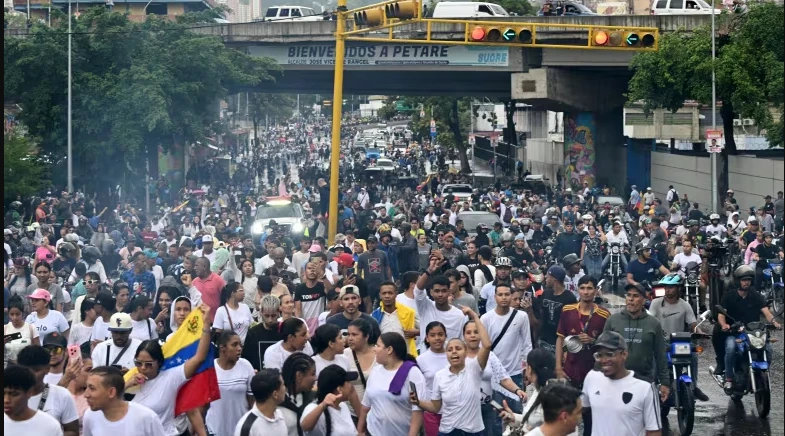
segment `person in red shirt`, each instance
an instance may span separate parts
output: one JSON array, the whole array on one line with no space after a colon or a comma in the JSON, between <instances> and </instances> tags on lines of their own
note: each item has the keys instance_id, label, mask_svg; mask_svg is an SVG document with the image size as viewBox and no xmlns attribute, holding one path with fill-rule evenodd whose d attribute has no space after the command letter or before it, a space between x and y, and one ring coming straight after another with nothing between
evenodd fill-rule
<instances>
[{"instance_id":1,"label":"person in red shirt","mask_svg":"<svg viewBox=\"0 0 785 436\"><path fill-rule=\"evenodd\" d=\"M224 280L218 275L212 272L210 268L210 260L205 257L201 257L196 260L194 267L194 271L197 277L192 282L192 286L196 287L201 293L203 303L211 308L206 321L212 323L215 311L220 307L220 295L222 290L226 284Z\"/></svg>"},{"instance_id":2,"label":"person in red shirt","mask_svg":"<svg viewBox=\"0 0 785 436\"><path fill-rule=\"evenodd\" d=\"M608 311L594 303L598 288L596 278L586 275L581 278L578 283L578 291L580 299L578 303L564 306L557 330L556 357L556 373L559 378L568 378L572 384L580 389L586 376L594 367L595 363L591 348L595 340L603 331L607 318L611 315ZM579 341L584 346L577 353L570 352L564 357L564 347L565 341L569 336L571 341Z\"/></svg>"},{"instance_id":3,"label":"person in red shirt","mask_svg":"<svg viewBox=\"0 0 785 436\"><path fill-rule=\"evenodd\" d=\"M150 243L154 241L158 238L158 233L152 230L151 224L147 223L144 227L142 232L140 232L140 236L142 237L144 241L146 246Z\"/></svg>"}]
</instances>

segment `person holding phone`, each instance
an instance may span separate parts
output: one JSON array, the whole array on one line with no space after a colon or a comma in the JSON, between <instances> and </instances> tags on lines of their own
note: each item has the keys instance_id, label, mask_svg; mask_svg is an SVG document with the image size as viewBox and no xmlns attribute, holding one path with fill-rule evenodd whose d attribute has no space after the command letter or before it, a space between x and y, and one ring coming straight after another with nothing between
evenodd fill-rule
<instances>
[{"instance_id":1,"label":"person holding phone","mask_svg":"<svg viewBox=\"0 0 785 436\"><path fill-rule=\"evenodd\" d=\"M447 345L446 350L449 366L437 372L434 378L430 394L431 401L421 400L416 392L410 392L410 403L424 410L435 414L440 413L441 419L438 430L438 435L443 436L456 435L483 436L484 426L481 411L481 402L473 395L466 395L466 392L477 392L481 389L482 376L489 358L492 346L490 338L478 315L468 307L464 307L462 313L475 322L483 345L474 359L467 360L467 347L463 340L456 338L450 339Z\"/></svg>"},{"instance_id":2,"label":"person holding phone","mask_svg":"<svg viewBox=\"0 0 785 436\"><path fill-rule=\"evenodd\" d=\"M4 327L4 341L5 361L14 363L20 350L29 345L39 345L39 331L31 324L25 322L24 315L24 303L21 296L15 295L8 300L8 312L9 322Z\"/></svg>"}]
</instances>

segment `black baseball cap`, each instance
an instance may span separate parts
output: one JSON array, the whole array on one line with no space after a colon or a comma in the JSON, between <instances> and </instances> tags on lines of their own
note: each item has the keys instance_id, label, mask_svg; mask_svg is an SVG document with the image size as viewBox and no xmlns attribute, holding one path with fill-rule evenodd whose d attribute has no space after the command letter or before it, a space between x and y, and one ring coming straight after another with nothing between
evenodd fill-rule
<instances>
[{"instance_id":1,"label":"black baseball cap","mask_svg":"<svg viewBox=\"0 0 785 436\"><path fill-rule=\"evenodd\" d=\"M639 292L642 296L646 296L646 291L642 285L638 283L639 284L630 284L632 283L625 285L625 292L629 291L630 290L635 290Z\"/></svg>"},{"instance_id":2,"label":"black baseball cap","mask_svg":"<svg viewBox=\"0 0 785 436\"><path fill-rule=\"evenodd\" d=\"M368 243L378 243L378 238L375 236L369 236L366 241Z\"/></svg>"},{"instance_id":3,"label":"black baseball cap","mask_svg":"<svg viewBox=\"0 0 785 436\"><path fill-rule=\"evenodd\" d=\"M99 292L95 299L95 305L101 306L104 308L109 309L113 311L116 310L116 299L114 295L108 292Z\"/></svg>"},{"instance_id":4,"label":"black baseball cap","mask_svg":"<svg viewBox=\"0 0 785 436\"><path fill-rule=\"evenodd\" d=\"M358 372L352 371L347 371L338 365L332 364L321 370L317 381L317 389L321 392L333 392L347 382L356 381L359 377Z\"/></svg>"},{"instance_id":5,"label":"black baseball cap","mask_svg":"<svg viewBox=\"0 0 785 436\"><path fill-rule=\"evenodd\" d=\"M622 335L616 332L612 331L606 331L601 334L596 340L593 346L594 349L601 348L610 350L615 351L627 351L627 345L626 341Z\"/></svg>"},{"instance_id":6,"label":"black baseball cap","mask_svg":"<svg viewBox=\"0 0 785 436\"><path fill-rule=\"evenodd\" d=\"M68 344L67 343L67 339L62 335L56 332L54 332L47 335L43 338L42 346L45 347L52 346L66 348Z\"/></svg>"}]
</instances>

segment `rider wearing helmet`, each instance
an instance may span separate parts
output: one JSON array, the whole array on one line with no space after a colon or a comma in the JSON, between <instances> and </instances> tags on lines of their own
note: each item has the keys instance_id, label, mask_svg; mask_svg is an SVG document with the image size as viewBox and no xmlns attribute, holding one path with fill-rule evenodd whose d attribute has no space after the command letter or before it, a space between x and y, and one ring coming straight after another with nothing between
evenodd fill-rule
<instances>
[{"instance_id":1,"label":"rider wearing helmet","mask_svg":"<svg viewBox=\"0 0 785 436\"><path fill-rule=\"evenodd\" d=\"M705 228L705 232L708 237L717 236L723 239L728 232L726 227L720 223L720 215L716 213L712 213L709 217L711 224Z\"/></svg>"},{"instance_id":2,"label":"rider wearing helmet","mask_svg":"<svg viewBox=\"0 0 785 436\"><path fill-rule=\"evenodd\" d=\"M663 278L658 284L665 286L665 296L654 299L651 304L649 310L650 315L658 319L668 339L674 333L678 333L685 332L685 326L688 327L687 333L694 331L697 325L697 320L691 306L684 299L680 298L682 286L682 277L677 273L670 273ZM707 401L710 399L697 387L698 361L698 356L696 352L692 352L692 360L691 369L693 376L694 396L701 401Z\"/></svg>"},{"instance_id":3,"label":"rider wearing helmet","mask_svg":"<svg viewBox=\"0 0 785 436\"><path fill-rule=\"evenodd\" d=\"M107 275L103 264L100 259L102 255L101 251L96 246L87 246L82 250L80 262L85 264L87 272L94 272L98 274L100 283L107 283ZM78 279L75 268L69 278L69 282L73 283Z\"/></svg>"},{"instance_id":4,"label":"rider wearing helmet","mask_svg":"<svg viewBox=\"0 0 785 436\"><path fill-rule=\"evenodd\" d=\"M478 305L481 313L489 312L495 310L496 306L495 294L496 286L500 284L505 284L510 286L510 274L512 270L512 262L508 257L497 257L495 264L495 279L491 282L484 285L480 291L480 295Z\"/></svg>"},{"instance_id":5,"label":"rider wearing helmet","mask_svg":"<svg viewBox=\"0 0 785 436\"><path fill-rule=\"evenodd\" d=\"M483 223L477 224L476 231L477 233L474 239L474 242L477 248L481 247L485 245L490 245L491 243L489 236L489 232L490 230L487 224Z\"/></svg>"},{"instance_id":6,"label":"rider wearing helmet","mask_svg":"<svg viewBox=\"0 0 785 436\"><path fill-rule=\"evenodd\" d=\"M752 260L755 261L756 277L755 281L756 287L760 288L763 278L763 270L769 268L767 260L770 259L783 259L783 248L773 244L773 233L766 231L768 232L763 232L763 243L757 245L754 249L752 256Z\"/></svg>"},{"instance_id":7,"label":"rider wearing helmet","mask_svg":"<svg viewBox=\"0 0 785 436\"><path fill-rule=\"evenodd\" d=\"M741 265L734 272L735 289L725 293L722 300L722 305L732 320L720 312L717 316L718 324L723 332L730 332L731 324L735 322L746 324L759 321L762 313L768 322L772 323L777 329L781 328L780 324L775 320L764 299L752 284L756 274L755 269L747 265ZM725 338L725 354L724 358L725 386L726 393L731 392L736 359L737 347L735 335L731 334ZM773 356L771 346L767 344L767 356Z\"/></svg>"},{"instance_id":8,"label":"rider wearing helmet","mask_svg":"<svg viewBox=\"0 0 785 436\"><path fill-rule=\"evenodd\" d=\"M643 280L653 284L657 281L658 272L664 276L669 274L669 270L656 259L652 257L650 248L641 243L635 245L635 252L638 257L630 262L627 269L627 279L628 285L639 285Z\"/></svg>"},{"instance_id":9,"label":"rider wearing helmet","mask_svg":"<svg viewBox=\"0 0 785 436\"><path fill-rule=\"evenodd\" d=\"M525 236L523 233L518 233L514 238L513 246L504 250L504 256L510 259L514 267L526 269L530 266L538 267L531 252L526 243Z\"/></svg>"}]
</instances>

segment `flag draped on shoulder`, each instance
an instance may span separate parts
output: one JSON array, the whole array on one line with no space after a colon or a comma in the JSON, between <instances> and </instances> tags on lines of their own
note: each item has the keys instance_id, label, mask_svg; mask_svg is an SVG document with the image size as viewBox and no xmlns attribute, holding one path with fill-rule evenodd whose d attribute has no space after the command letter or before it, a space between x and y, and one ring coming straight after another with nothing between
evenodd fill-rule
<instances>
[{"instance_id":1,"label":"flag draped on shoulder","mask_svg":"<svg viewBox=\"0 0 785 436\"><path fill-rule=\"evenodd\" d=\"M175 416L204 405L221 398L214 363L215 356L212 345L206 359L191 378L178 390L175 406ZM204 322L203 315L200 310L193 310L180 327L167 341L162 348L164 356L164 365L160 370L165 371L182 365L196 355L202 333ZM131 379L139 371L133 367L124 377L126 381Z\"/></svg>"}]
</instances>

